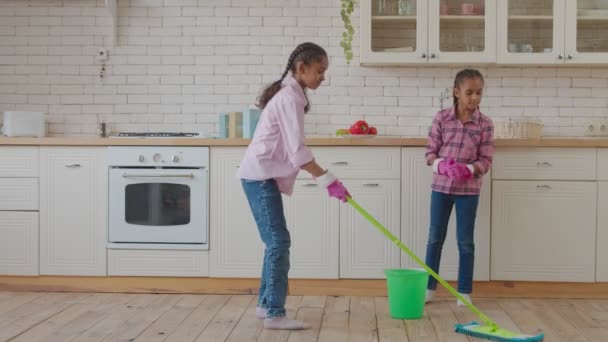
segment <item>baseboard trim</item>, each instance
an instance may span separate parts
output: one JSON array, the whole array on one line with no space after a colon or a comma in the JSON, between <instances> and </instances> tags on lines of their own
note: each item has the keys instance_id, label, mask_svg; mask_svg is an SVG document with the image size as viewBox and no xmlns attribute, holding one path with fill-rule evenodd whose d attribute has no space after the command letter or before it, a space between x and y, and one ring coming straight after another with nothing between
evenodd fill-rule
<instances>
[{"instance_id":1,"label":"baseboard trim","mask_svg":"<svg viewBox=\"0 0 608 342\"><path fill-rule=\"evenodd\" d=\"M258 294L259 279L249 278L202 278L180 277L89 277L67 276L40 276L36 277L20 276L0 276L0 291L66 292L105 292L128 293L183 293L206 294ZM608 283L527 282L511 281L493 281L489 282L474 282L474 298L575 298L608 299ZM332 280L326 279L290 279L289 295L337 295L360 296L386 296L386 280L369 280L347 279ZM439 287L437 296L449 296L448 291Z\"/></svg>"}]
</instances>

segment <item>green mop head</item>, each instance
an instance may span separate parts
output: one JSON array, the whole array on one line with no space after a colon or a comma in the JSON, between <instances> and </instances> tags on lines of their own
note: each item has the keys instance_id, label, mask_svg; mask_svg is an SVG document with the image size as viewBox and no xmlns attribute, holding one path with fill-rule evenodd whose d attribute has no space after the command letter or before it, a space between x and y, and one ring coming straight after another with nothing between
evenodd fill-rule
<instances>
[{"instance_id":1,"label":"green mop head","mask_svg":"<svg viewBox=\"0 0 608 342\"><path fill-rule=\"evenodd\" d=\"M455 324L455 330L456 332L468 335L474 337L492 341L505 342L539 342L544 340L544 334L542 333L535 335L527 335L513 332L497 327L494 328L481 325L475 321L465 324Z\"/></svg>"}]
</instances>

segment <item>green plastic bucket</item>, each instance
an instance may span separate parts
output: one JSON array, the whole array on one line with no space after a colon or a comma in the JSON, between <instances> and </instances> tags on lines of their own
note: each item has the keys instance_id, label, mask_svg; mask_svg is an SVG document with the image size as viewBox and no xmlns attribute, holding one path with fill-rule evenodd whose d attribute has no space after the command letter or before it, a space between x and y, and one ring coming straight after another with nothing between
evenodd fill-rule
<instances>
[{"instance_id":1,"label":"green plastic bucket","mask_svg":"<svg viewBox=\"0 0 608 342\"><path fill-rule=\"evenodd\" d=\"M398 319L420 319L423 315L428 277L428 273L420 269L386 269L385 272L387 278L388 300L391 317Z\"/></svg>"}]
</instances>

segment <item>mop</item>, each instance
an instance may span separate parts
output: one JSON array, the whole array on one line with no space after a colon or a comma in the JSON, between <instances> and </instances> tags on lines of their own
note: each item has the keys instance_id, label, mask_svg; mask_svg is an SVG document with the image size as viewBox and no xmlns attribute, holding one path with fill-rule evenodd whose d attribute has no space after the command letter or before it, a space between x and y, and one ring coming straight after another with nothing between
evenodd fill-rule
<instances>
[{"instance_id":1,"label":"mop","mask_svg":"<svg viewBox=\"0 0 608 342\"><path fill-rule=\"evenodd\" d=\"M479 317L483 324L478 323L474 321L469 323L455 325L455 331L472 337L501 342L538 342L543 341L544 337L543 332L536 335L527 335L510 331L502 328L463 297L448 283L429 267L415 254L386 228L367 212L349 196L347 196L347 202L382 233L399 247L440 283L453 295L463 303L474 313Z\"/></svg>"}]
</instances>

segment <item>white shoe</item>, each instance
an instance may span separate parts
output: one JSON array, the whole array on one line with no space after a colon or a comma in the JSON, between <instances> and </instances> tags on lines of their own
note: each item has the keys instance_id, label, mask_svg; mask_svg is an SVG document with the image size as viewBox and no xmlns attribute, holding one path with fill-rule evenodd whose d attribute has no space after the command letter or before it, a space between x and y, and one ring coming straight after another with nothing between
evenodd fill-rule
<instances>
[{"instance_id":1,"label":"white shoe","mask_svg":"<svg viewBox=\"0 0 608 342\"><path fill-rule=\"evenodd\" d=\"M470 294L460 293L459 293L465 300L471 304L472 304L472 300ZM457 306L466 306L459 298L457 301Z\"/></svg>"},{"instance_id":2,"label":"white shoe","mask_svg":"<svg viewBox=\"0 0 608 342\"><path fill-rule=\"evenodd\" d=\"M429 303L430 302L434 299L435 295L435 290L428 290L427 288L426 293L425 303Z\"/></svg>"}]
</instances>

